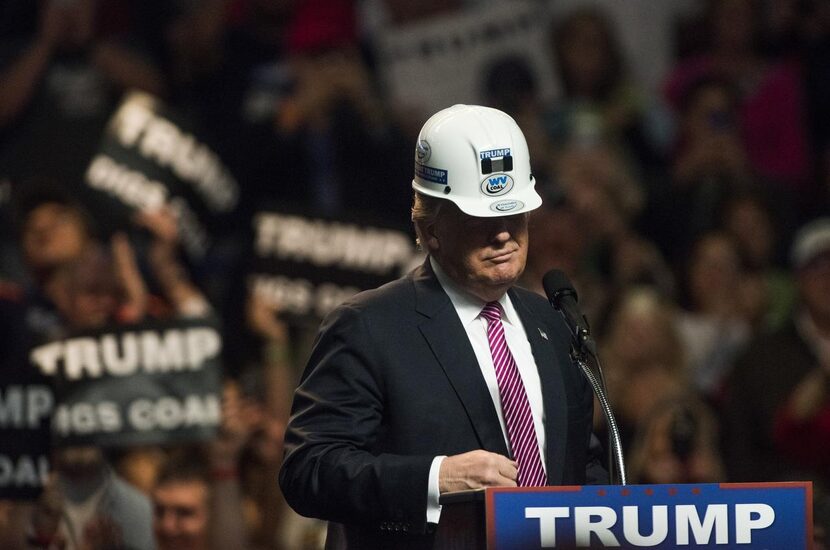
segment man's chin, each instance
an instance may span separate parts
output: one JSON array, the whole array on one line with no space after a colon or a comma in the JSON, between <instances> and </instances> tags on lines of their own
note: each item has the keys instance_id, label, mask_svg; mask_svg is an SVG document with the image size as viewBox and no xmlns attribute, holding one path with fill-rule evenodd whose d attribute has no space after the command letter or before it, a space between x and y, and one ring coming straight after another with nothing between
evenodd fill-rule
<instances>
[{"instance_id":1,"label":"man's chin","mask_svg":"<svg viewBox=\"0 0 830 550\"><path fill-rule=\"evenodd\" d=\"M491 293L501 295L505 293L510 288L515 285L521 272L516 270L495 270L488 273L486 277L481 282L483 287L486 287Z\"/></svg>"},{"instance_id":2,"label":"man's chin","mask_svg":"<svg viewBox=\"0 0 830 550\"><path fill-rule=\"evenodd\" d=\"M524 266L514 259L513 261L497 263L485 270L485 275L491 284L497 286L504 286L502 285L512 286L519 278L523 270Z\"/></svg>"}]
</instances>

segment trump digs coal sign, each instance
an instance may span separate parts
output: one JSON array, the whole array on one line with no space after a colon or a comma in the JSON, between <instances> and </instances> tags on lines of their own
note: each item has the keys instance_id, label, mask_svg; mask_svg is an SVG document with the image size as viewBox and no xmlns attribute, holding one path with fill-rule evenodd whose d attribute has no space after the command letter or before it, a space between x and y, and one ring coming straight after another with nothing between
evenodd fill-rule
<instances>
[{"instance_id":1,"label":"trump digs coal sign","mask_svg":"<svg viewBox=\"0 0 830 550\"><path fill-rule=\"evenodd\" d=\"M103 331L80 334L36 347L29 354L30 361L45 375L53 378L56 398L52 429L59 443L110 445L154 444L211 438L220 422L221 335L215 325L204 320L175 320L114 328Z\"/></svg>"}]
</instances>

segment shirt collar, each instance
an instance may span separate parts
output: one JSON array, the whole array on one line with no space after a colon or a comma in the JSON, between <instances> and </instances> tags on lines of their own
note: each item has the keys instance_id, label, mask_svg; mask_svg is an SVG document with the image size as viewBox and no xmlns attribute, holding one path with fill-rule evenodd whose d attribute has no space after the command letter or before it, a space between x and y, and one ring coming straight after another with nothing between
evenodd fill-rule
<instances>
[{"instance_id":1,"label":"shirt collar","mask_svg":"<svg viewBox=\"0 0 830 550\"><path fill-rule=\"evenodd\" d=\"M430 264L439 282L449 297L464 326L475 320L480 314L486 302L464 290L451 279L432 256L429 257ZM517 314L509 297L506 292L497 300L502 310L502 321L512 325L516 324Z\"/></svg>"}]
</instances>

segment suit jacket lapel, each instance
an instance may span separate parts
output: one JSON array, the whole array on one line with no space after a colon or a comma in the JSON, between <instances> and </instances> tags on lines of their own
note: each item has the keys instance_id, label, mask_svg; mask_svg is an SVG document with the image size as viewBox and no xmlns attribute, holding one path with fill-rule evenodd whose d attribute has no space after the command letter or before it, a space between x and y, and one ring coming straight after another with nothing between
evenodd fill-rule
<instances>
[{"instance_id":1,"label":"suit jacket lapel","mask_svg":"<svg viewBox=\"0 0 830 550\"><path fill-rule=\"evenodd\" d=\"M564 381L562 375L562 360L558 358L553 342L543 337L539 330L549 332L545 325L521 300L512 289L509 295L514 306L520 317L529 341L539 374L542 393L545 418L546 466L548 485L558 485L562 483L568 432L567 425L567 398L564 391Z\"/></svg>"},{"instance_id":2,"label":"suit jacket lapel","mask_svg":"<svg viewBox=\"0 0 830 550\"><path fill-rule=\"evenodd\" d=\"M448 297L431 271L428 258L424 265L415 272L414 277L417 304L416 310L425 317L419 328L440 364L463 405L482 448L489 451L509 455L496 411L468 337Z\"/></svg>"}]
</instances>

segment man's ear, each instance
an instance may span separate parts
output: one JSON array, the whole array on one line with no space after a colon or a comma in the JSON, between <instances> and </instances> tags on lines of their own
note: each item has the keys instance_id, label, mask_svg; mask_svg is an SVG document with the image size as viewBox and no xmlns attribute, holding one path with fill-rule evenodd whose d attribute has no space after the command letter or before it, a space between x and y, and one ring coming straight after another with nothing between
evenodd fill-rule
<instances>
[{"instance_id":1,"label":"man's ear","mask_svg":"<svg viewBox=\"0 0 830 550\"><path fill-rule=\"evenodd\" d=\"M423 220L413 220L418 240L418 244L420 248L428 253L435 251L439 248L439 241L437 236L435 233L435 221L427 222Z\"/></svg>"},{"instance_id":2,"label":"man's ear","mask_svg":"<svg viewBox=\"0 0 830 550\"><path fill-rule=\"evenodd\" d=\"M440 244L439 239L436 233L436 223L432 222L425 226L424 236L427 242L423 243L428 252L432 252L436 251L440 248Z\"/></svg>"}]
</instances>

